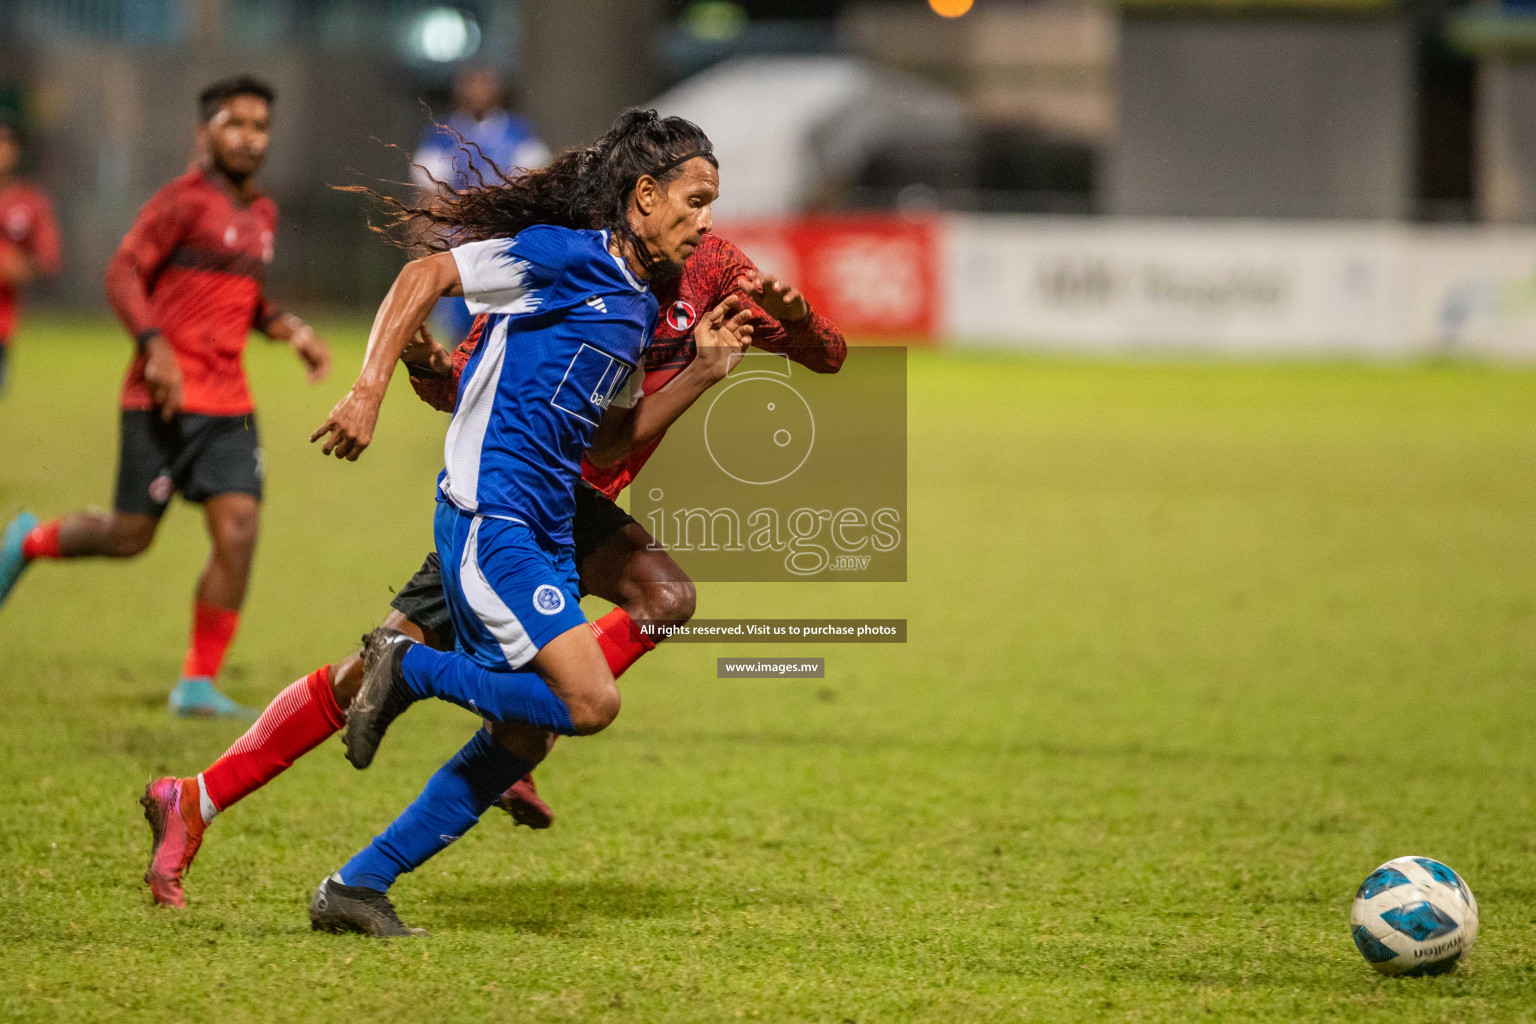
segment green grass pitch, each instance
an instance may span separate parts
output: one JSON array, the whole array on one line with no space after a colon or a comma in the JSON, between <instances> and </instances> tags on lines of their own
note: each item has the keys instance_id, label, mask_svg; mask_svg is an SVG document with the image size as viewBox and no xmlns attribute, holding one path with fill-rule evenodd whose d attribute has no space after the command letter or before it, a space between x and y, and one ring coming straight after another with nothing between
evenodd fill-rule
<instances>
[{"instance_id":1,"label":"green grass pitch","mask_svg":"<svg viewBox=\"0 0 1536 1024\"><path fill-rule=\"evenodd\" d=\"M150 776L201 769L241 731L237 724L170 721L162 704L182 656L193 578L206 550L196 509L178 504L153 549L136 563L37 566L0 614L0 1018L41 1020L978 1021L1509 1021L1536 1017L1536 528L1536 372L1441 365L1403 367L1143 364L914 353L910 362L910 584L701 586L699 615L908 617L909 645L805 647L829 659L826 681L716 680L717 655L803 653L789 648L665 646L625 678L625 712L605 735L561 742L538 778L560 818L547 834L516 830L500 812L395 890L405 918L434 930L428 940L388 943L310 933L304 907L312 887L386 823L475 725L447 704L420 707L394 729L369 773L354 772L334 740L212 825L181 913L155 909L140 882L149 838L135 799ZM224 682L235 697L259 705L302 673L347 651L425 554L444 421L401 390L390 398L374 449L357 465L324 460L305 442L360 362L361 325L336 326L337 377L311 389L286 350L252 343L270 486L252 591ZM117 387L129 344L104 322L38 320L19 339L12 393L0 403L0 511L50 514L111 499ZM1355 886L1380 861L1411 852L1441 858L1466 875L1483 907L1477 950L1449 977L1378 979L1352 948L1346 918Z\"/></svg>"}]
</instances>

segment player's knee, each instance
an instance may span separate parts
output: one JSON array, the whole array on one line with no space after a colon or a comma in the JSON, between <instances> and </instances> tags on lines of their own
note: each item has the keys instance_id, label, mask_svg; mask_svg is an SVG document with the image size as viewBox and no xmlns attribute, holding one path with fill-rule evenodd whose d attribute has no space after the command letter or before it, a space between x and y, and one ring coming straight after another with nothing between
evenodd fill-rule
<instances>
[{"instance_id":1,"label":"player's knee","mask_svg":"<svg viewBox=\"0 0 1536 1024\"><path fill-rule=\"evenodd\" d=\"M228 556L248 557L254 552L259 526L259 519L255 511L227 516L221 519L213 532L213 540L216 547L221 554Z\"/></svg>"},{"instance_id":2,"label":"player's knee","mask_svg":"<svg viewBox=\"0 0 1536 1024\"><path fill-rule=\"evenodd\" d=\"M620 710L621 698L617 687L611 680L605 685L572 697L567 703L574 730L579 735L591 735L603 730L615 720Z\"/></svg>"},{"instance_id":3,"label":"player's knee","mask_svg":"<svg viewBox=\"0 0 1536 1024\"><path fill-rule=\"evenodd\" d=\"M343 710L347 709L359 690L363 681L362 658L358 652L354 652L334 666L330 678L332 694L339 708Z\"/></svg>"},{"instance_id":4,"label":"player's knee","mask_svg":"<svg viewBox=\"0 0 1536 1024\"><path fill-rule=\"evenodd\" d=\"M640 587L624 605L625 610L637 621L655 622L680 625L690 620L694 613L696 604L696 588L689 579L683 579L649 582Z\"/></svg>"},{"instance_id":5,"label":"player's knee","mask_svg":"<svg viewBox=\"0 0 1536 1024\"><path fill-rule=\"evenodd\" d=\"M651 619L679 625L688 622L694 614L696 606L696 588L690 579L661 583L656 586L655 605Z\"/></svg>"}]
</instances>

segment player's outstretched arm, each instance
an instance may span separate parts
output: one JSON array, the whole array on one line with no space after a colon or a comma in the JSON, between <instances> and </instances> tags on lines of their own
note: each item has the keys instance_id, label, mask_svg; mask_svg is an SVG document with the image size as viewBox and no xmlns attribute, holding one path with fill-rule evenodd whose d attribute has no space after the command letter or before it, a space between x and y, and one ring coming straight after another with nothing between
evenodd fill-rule
<instances>
[{"instance_id":1,"label":"player's outstretched arm","mask_svg":"<svg viewBox=\"0 0 1536 1024\"><path fill-rule=\"evenodd\" d=\"M458 264L450 253L437 253L408 263L401 271L379 309L369 337L363 366L353 386L309 439L313 442L325 438L322 453L353 461L370 445L378 414L396 363L404 349L424 324L435 303L441 296L462 294Z\"/></svg>"},{"instance_id":2,"label":"player's outstretched arm","mask_svg":"<svg viewBox=\"0 0 1536 1024\"><path fill-rule=\"evenodd\" d=\"M737 279L737 287L759 305L769 319L760 325L752 344L763 350L786 355L793 361L818 373L837 373L846 358L846 340L833 322L814 312L805 298L792 284L749 266Z\"/></svg>"},{"instance_id":3,"label":"player's outstretched arm","mask_svg":"<svg viewBox=\"0 0 1536 1024\"><path fill-rule=\"evenodd\" d=\"M52 205L45 197L40 197L34 229L30 247L35 270L40 277L53 277L62 271L62 249L59 230Z\"/></svg>"},{"instance_id":4,"label":"player's outstretched arm","mask_svg":"<svg viewBox=\"0 0 1536 1024\"><path fill-rule=\"evenodd\" d=\"M0 283L19 288L31 284L39 275L38 268L33 258L23 249L0 240Z\"/></svg>"},{"instance_id":5,"label":"player's outstretched arm","mask_svg":"<svg viewBox=\"0 0 1536 1024\"><path fill-rule=\"evenodd\" d=\"M156 324L146 282L153 279L164 266L187 231L191 206L177 201L174 193L167 188L151 199L140 212L133 226L108 265L105 284L109 302L145 357L143 373L153 401L165 421L170 421L180 410L183 380L174 352Z\"/></svg>"},{"instance_id":6,"label":"player's outstretched arm","mask_svg":"<svg viewBox=\"0 0 1536 1024\"><path fill-rule=\"evenodd\" d=\"M588 461L599 467L610 466L659 437L706 391L725 377L740 361L753 336L752 313L737 296L730 296L698 320L693 332L696 348L696 357L665 386L653 394L645 396L630 409L611 408L597 432L587 454Z\"/></svg>"},{"instance_id":7,"label":"player's outstretched arm","mask_svg":"<svg viewBox=\"0 0 1536 1024\"><path fill-rule=\"evenodd\" d=\"M331 354L324 340L307 324L292 313L279 313L267 319L263 332L274 341L285 341L306 366L308 379L313 384L324 380L331 368Z\"/></svg>"},{"instance_id":8,"label":"player's outstretched arm","mask_svg":"<svg viewBox=\"0 0 1536 1024\"><path fill-rule=\"evenodd\" d=\"M58 230L51 206L44 197L38 195L33 208L34 219L28 235L18 245L0 241L0 281L16 287L27 286L40 278L57 275L61 268L61 250Z\"/></svg>"}]
</instances>

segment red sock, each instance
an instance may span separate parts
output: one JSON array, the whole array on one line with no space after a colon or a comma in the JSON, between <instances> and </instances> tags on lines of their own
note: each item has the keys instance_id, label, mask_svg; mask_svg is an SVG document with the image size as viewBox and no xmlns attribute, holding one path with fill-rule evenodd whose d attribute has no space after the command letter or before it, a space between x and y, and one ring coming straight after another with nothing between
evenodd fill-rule
<instances>
[{"instance_id":1,"label":"red sock","mask_svg":"<svg viewBox=\"0 0 1536 1024\"><path fill-rule=\"evenodd\" d=\"M617 608L590 624L614 677L618 678L636 661L644 654L654 649L655 645L631 619L623 609Z\"/></svg>"},{"instance_id":2,"label":"red sock","mask_svg":"<svg viewBox=\"0 0 1536 1024\"><path fill-rule=\"evenodd\" d=\"M217 761L198 776L201 792L203 817L205 821L278 776L303 755L337 732L346 722L330 688L331 666L326 665L284 689L267 707L255 723Z\"/></svg>"},{"instance_id":3,"label":"red sock","mask_svg":"<svg viewBox=\"0 0 1536 1024\"><path fill-rule=\"evenodd\" d=\"M41 524L29 531L23 540L22 551L23 558L28 561L40 558L55 559L63 557L60 547L59 535L62 520L57 519Z\"/></svg>"},{"instance_id":4,"label":"red sock","mask_svg":"<svg viewBox=\"0 0 1536 1024\"><path fill-rule=\"evenodd\" d=\"M182 671L182 677L204 677L212 680L217 676L238 624L239 612L196 603L191 641Z\"/></svg>"}]
</instances>

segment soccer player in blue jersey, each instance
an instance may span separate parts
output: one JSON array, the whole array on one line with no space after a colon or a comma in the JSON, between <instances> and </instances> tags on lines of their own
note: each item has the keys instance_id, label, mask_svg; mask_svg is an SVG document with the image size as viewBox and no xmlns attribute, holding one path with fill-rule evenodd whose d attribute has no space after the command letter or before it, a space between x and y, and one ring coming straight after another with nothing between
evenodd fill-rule
<instances>
[{"instance_id":1,"label":"soccer player in blue jersey","mask_svg":"<svg viewBox=\"0 0 1536 1024\"><path fill-rule=\"evenodd\" d=\"M389 723L415 701L435 696L471 710L491 723L430 779L425 790L387 830L318 887L309 907L314 928L384 936L416 933L401 923L386 894L398 875L418 866L471 828L504 790L545 757L555 734L588 735L608 726L621 703L612 673L580 609L570 531L581 458L588 448L622 447L645 437L668 413L666 401L636 405L636 367L658 312L647 282L677 272L711 227L710 207L718 193L718 174L708 138L691 122L633 110L595 146L511 182L461 193L434 217L457 245L406 265L378 312L359 380L311 439L325 438L325 452L353 460L368 446L394 363L440 296L463 294L473 312L489 316L485 337L463 372L439 481L435 533L445 593L461 650L442 653L398 633L378 629L366 640L363 684L347 712L346 755L359 769L368 766ZM700 342L739 354L751 339L747 313L730 300L710 312Z\"/></svg>"}]
</instances>

